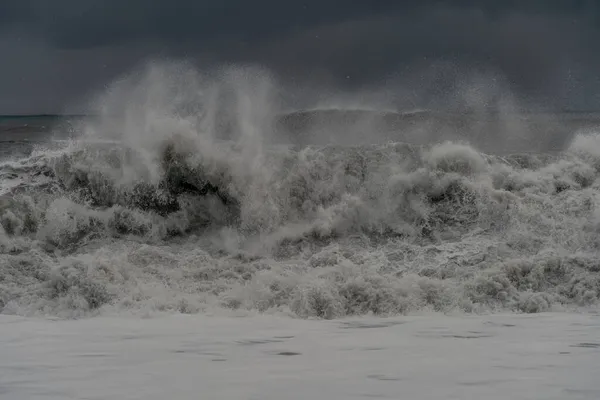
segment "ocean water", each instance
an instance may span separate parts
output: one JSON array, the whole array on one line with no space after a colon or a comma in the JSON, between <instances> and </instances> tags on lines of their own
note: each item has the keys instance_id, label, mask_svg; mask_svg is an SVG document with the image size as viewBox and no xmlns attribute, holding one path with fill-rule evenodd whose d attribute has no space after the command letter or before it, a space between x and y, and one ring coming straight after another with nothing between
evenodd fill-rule
<instances>
[{"instance_id":1,"label":"ocean water","mask_svg":"<svg viewBox=\"0 0 600 400\"><path fill-rule=\"evenodd\" d=\"M394 110L383 107L351 107L341 101L284 108L276 83L256 70L236 69L211 77L180 65L154 65L112 84L92 102L93 116L0 116L0 399L198 399L364 399L368 398L459 399L598 399L600 332L600 115L591 113L524 113L509 104L491 107L480 97L466 111Z\"/></svg>"},{"instance_id":2,"label":"ocean water","mask_svg":"<svg viewBox=\"0 0 600 400\"><path fill-rule=\"evenodd\" d=\"M7 117L0 120L0 309L3 314L30 316L84 317L170 313L204 314L219 311L274 314L297 318L333 319L361 315L392 316L423 312L462 313L571 311L597 308L600 296L600 134L596 132L597 114L520 114L501 112L446 113L422 110L409 112L312 108L301 112L278 109L268 81L237 72L220 79L205 79L194 72L153 67L143 74L118 81L97 99L94 117Z\"/></svg>"}]
</instances>

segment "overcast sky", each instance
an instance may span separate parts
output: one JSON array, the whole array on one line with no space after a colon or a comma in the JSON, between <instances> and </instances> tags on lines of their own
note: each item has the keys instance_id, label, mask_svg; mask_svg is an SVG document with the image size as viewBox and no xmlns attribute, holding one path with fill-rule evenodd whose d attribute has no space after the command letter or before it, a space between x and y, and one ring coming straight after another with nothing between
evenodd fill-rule
<instances>
[{"instance_id":1,"label":"overcast sky","mask_svg":"<svg viewBox=\"0 0 600 400\"><path fill-rule=\"evenodd\" d=\"M322 83L348 91L367 86L388 84L402 93L428 88L431 97L465 76L493 73L501 77L516 95L530 102L549 107L580 109L600 109L600 23L598 1L557 0L501 1L479 1L289 0L0 0L0 113L48 113L75 110L82 100L143 61L154 58L185 58L204 68L225 63L257 63L270 69L283 81Z\"/></svg>"}]
</instances>

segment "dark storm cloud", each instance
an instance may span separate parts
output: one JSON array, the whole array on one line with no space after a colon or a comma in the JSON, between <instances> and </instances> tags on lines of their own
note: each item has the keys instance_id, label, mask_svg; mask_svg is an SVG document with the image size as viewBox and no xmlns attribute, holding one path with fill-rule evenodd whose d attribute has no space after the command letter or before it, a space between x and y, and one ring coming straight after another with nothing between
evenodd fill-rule
<instances>
[{"instance_id":1,"label":"dark storm cloud","mask_svg":"<svg viewBox=\"0 0 600 400\"><path fill-rule=\"evenodd\" d=\"M378 2L352 1L353 2L311 0L299 2L268 0L255 1L233 0L210 1L204 0L176 0L172 1L156 0L56 0L51 2L43 0L7 0L0 8L0 13L5 15L6 26L15 25L25 25L29 31L47 38L59 47L83 47L113 44L139 38L170 41L192 41L200 39L209 40L219 36L242 37L249 40L353 17L396 9L398 2L385 0Z\"/></svg>"},{"instance_id":2,"label":"dark storm cloud","mask_svg":"<svg viewBox=\"0 0 600 400\"><path fill-rule=\"evenodd\" d=\"M442 8L458 10L481 10L491 21L515 13L532 16L536 15L570 17L590 21L595 19L595 3L588 1L547 1L531 0L527 2L511 1L455 1L381 0L377 1L355 0L312 0L296 1L262 0L55 0L3 0L0 5L0 20L5 29L19 25L34 34L44 37L59 47L84 47L115 44L124 41L143 38L166 40L191 41L201 38L205 40L221 36L242 37L249 40L271 35L284 34L320 25L354 19L365 19L371 16L396 14L400 15L419 11L427 13Z\"/></svg>"},{"instance_id":3,"label":"dark storm cloud","mask_svg":"<svg viewBox=\"0 0 600 400\"><path fill-rule=\"evenodd\" d=\"M130 68L142 59L156 56L187 57L198 62L254 62L266 65L285 78L323 80L333 85L351 87L392 79L423 89L423 77L427 76L434 92L466 71L493 72L505 77L507 84L518 93L558 106L599 107L600 103L595 93L600 89L597 74L600 70L598 12L596 1L384 1L307 0L303 1L195 0L1 0L0 5L0 105L1 109L54 111L64 103L79 97Z\"/></svg>"}]
</instances>

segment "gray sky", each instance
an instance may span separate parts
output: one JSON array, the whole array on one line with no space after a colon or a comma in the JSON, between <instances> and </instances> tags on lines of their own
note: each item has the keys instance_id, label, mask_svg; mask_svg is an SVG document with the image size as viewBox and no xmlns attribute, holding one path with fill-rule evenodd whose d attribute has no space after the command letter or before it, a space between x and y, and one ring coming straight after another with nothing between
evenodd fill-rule
<instances>
[{"instance_id":1,"label":"gray sky","mask_svg":"<svg viewBox=\"0 0 600 400\"><path fill-rule=\"evenodd\" d=\"M80 101L143 61L155 58L187 58L202 68L228 63L257 63L269 68L284 82L305 82L359 92L362 87L386 86L391 92L397 90L400 105L402 94L413 93L412 104L419 106L431 105L459 81L475 76L498 76L520 98L545 107L580 109L600 109L600 24L598 1L557 0L501 1L465 1L308 0L302 1L262 0L1 0L0 8L0 113L38 113L76 110Z\"/></svg>"}]
</instances>

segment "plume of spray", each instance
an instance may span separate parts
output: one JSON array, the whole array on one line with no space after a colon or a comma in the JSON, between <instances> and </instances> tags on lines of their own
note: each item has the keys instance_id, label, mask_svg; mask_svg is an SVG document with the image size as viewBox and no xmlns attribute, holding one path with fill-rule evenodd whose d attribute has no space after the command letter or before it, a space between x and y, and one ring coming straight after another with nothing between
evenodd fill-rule
<instances>
[{"instance_id":1,"label":"plume of spray","mask_svg":"<svg viewBox=\"0 0 600 400\"><path fill-rule=\"evenodd\" d=\"M240 150L259 156L274 106L270 101L272 86L265 72L252 68L231 68L215 73L203 75L186 63L161 63L155 62L147 65L140 71L126 76L112 84L96 101L96 109L101 110L97 123L84 125L84 139L115 140L124 147L141 151L144 173L139 178L156 179L159 156L167 143L178 144L177 139L185 141L183 145L196 146L188 149L210 158L214 143L219 140L233 140L240 144Z\"/></svg>"},{"instance_id":2,"label":"plume of spray","mask_svg":"<svg viewBox=\"0 0 600 400\"><path fill-rule=\"evenodd\" d=\"M217 186L239 200L242 219L265 218L256 207L259 203L264 206L269 188L265 186L277 166L267 164L263 148L273 137L272 122L277 111L273 79L263 70L251 67L233 67L203 75L186 63L151 63L141 70L114 83L96 102L100 114L95 123L84 125L83 142L108 140L118 143L122 150L118 170L110 171L117 185L126 186L142 182L157 186L175 162L165 162L166 155L190 167L200 167L195 178Z\"/></svg>"}]
</instances>

